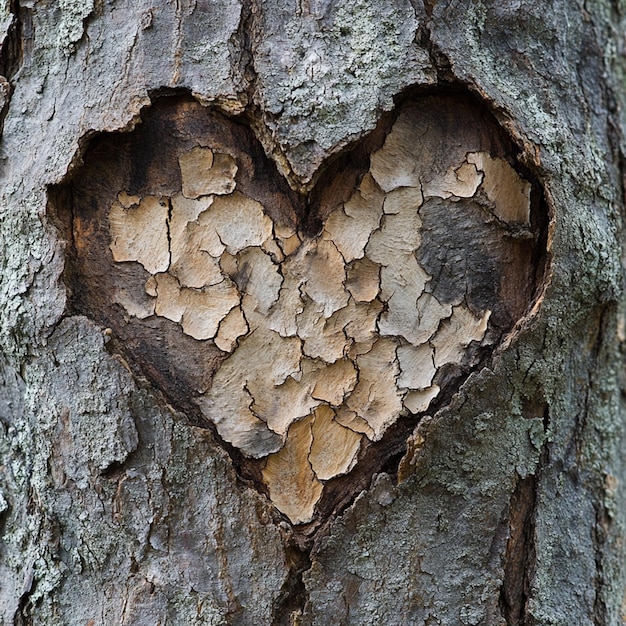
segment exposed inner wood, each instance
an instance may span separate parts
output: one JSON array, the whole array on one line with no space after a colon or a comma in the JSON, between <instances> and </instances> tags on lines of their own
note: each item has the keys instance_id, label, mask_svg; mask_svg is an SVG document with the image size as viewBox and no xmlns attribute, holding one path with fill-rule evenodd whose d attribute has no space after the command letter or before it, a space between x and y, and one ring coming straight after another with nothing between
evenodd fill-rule
<instances>
[{"instance_id":1,"label":"exposed inner wood","mask_svg":"<svg viewBox=\"0 0 626 626\"><path fill-rule=\"evenodd\" d=\"M336 174L356 184L340 198L332 211L330 193L321 193L324 207L295 195L278 176L247 128L187 100L173 100L130 134L105 139L96 155L87 155L87 173L73 182L78 307L111 327L151 377L183 411L197 411L254 472L274 505L295 524L312 523L328 486L373 463L369 460L388 430L429 410L444 395L443 374L447 365L466 372L479 352L496 345L531 302L534 285L531 186L506 159L501 137L480 112L453 99L430 97L403 107L364 169ZM314 222L317 209L322 226L312 237L303 226ZM511 282L518 286L516 299L508 299ZM522 241L512 233L526 229ZM167 154L156 149L160 139Z\"/></svg>"}]
</instances>

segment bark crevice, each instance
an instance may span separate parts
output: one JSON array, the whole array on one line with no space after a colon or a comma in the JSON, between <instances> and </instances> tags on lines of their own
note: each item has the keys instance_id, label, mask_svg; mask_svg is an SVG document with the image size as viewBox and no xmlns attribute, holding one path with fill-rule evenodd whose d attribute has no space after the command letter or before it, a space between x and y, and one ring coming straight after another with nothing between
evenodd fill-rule
<instances>
[{"instance_id":1,"label":"bark crevice","mask_svg":"<svg viewBox=\"0 0 626 626\"><path fill-rule=\"evenodd\" d=\"M534 473L518 480L511 497L508 516L509 536L504 557L504 577L500 592L500 611L508 626L532 626L536 622L528 613L528 602L531 597L531 586L536 566L535 530L538 503L538 491L540 478L549 458L549 449L548 442L544 441L537 466ZM549 407L545 404L542 416L544 435L548 432L550 420Z\"/></svg>"},{"instance_id":2,"label":"bark crevice","mask_svg":"<svg viewBox=\"0 0 626 626\"><path fill-rule=\"evenodd\" d=\"M10 0L9 9L12 19L0 48L0 138L2 134L4 121L8 112L13 91L13 80L24 62L24 50L26 43L25 37L32 35L32 27L31 10L20 6L19 0Z\"/></svg>"},{"instance_id":3,"label":"bark crevice","mask_svg":"<svg viewBox=\"0 0 626 626\"><path fill-rule=\"evenodd\" d=\"M0 75L4 76L8 81L12 80L19 70L24 60L25 36L30 36L32 32L31 10L20 6L19 0L11 0L9 7L9 12L13 17L10 25L7 31L5 39L0 48Z\"/></svg>"},{"instance_id":4,"label":"bark crevice","mask_svg":"<svg viewBox=\"0 0 626 626\"><path fill-rule=\"evenodd\" d=\"M500 602L502 614L508 626L525 626L529 623L526 618L526 604L529 597L530 580L529 576L534 555L533 543L534 527L533 521L536 506L537 482L535 475L519 479L515 490L511 498L509 517L509 537L505 555L504 578L501 590Z\"/></svg>"},{"instance_id":5,"label":"bark crevice","mask_svg":"<svg viewBox=\"0 0 626 626\"><path fill-rule=\"evenodd\" d=\"M601 502L595 506L596 510L596 522L593 534L593 539L595 551L595 560L596 574L594 583L595 589L595 596L593 608L594 626L603 626L608 623L609 616L606 603L603 592L603 588L606 583L604 569L604 547L608 536L610 532L610 525L611 519L605 506Z\"/></svg>"},{"instance_id":6,"label":"bark crevice","mask_svg":"<svg viewBox=\"0 0 626 626\"><path fill-rule=\"evenodd\" d=\"M271 626L297 626L301 623L308 597L308 593L303 580L303 575L311 566L310 549L302 549L293 538L287 538L285 556L289 566L289 571L280 594L276 601L272 616Z\"/></svg>"}]
</instances>

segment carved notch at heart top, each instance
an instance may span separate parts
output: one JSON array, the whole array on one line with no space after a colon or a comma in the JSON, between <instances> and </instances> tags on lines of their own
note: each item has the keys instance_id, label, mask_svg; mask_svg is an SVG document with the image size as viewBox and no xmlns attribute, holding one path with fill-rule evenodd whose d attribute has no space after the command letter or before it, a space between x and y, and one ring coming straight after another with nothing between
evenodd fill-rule
<instances>
[{"instance_id":1,"label":"carved notch at heart top","mask_svg":"<svg viewBox=\"0 0 626 626\"><path fill-rule=\"evenodd\" d=\"M309 198L295 194L280 177L248 127L185 98L159 100L133 132L100 137L87 152L82 172L73 178L74 307L112 329L124 351L178 408L212 425L237 462L293 523L305 524L347 499L352 479L380 469L394 445L383 445L386 437L402 440L419 414L445 401L467 374L481 362L526 311L535 292L538 231L537 192L513 166L511 145L493 119L475 104L447 96L429 96L406 104L365 142L330 166Z\"/></svg>"}]
</instances>

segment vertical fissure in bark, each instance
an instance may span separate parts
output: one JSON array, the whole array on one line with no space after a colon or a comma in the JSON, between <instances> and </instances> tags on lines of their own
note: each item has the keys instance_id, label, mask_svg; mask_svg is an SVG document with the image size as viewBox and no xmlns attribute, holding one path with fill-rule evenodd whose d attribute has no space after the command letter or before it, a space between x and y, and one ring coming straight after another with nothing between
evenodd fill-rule
<instances>
[{"instance_id":1,"label":"vertical fissure in bark","mask_svg":"<svg viewBox=\"0 0 626 626\"><path fill-rule=\"evenodd\" d=\"M290 163L277 143L274 136L268 132L266 124L262 120L272 117L270 112L264 110L258 105L263 96L259 93L259 76L254 62L255 54L255 49L263 37L262 25L263 11L262 3L257 0L243 0L241 6L241 17L238 30L235 36L240 42L240 70L245 82L245 93L241 94L246 108L241 117L254 131L265 151L273 160L294 189L298 189L298 183L293 174Z\"/></svg>"},{"instance_id":2,"label":"vertical fissure in bark","mask_svg":"<svg viewBox=\"0 0 626 626\"><path fill-rule=\"evenodd\" d=\"M605 506L601 502L596 505L596 524L594 530L593 537L595 552L595 562L596 572L595 581L594 615L594 625L601 626L608 623L608 615L606 603L602 591L605 584L604 563L604 545L606 541L610 523L610 518Z\"/></svg>"},{"instance_id":3,"label":"vertical fissure in bark","mask_svg":"<svg viewBox=\"0 0 626 626\"><path fill-rule=\"evenodd\" d=\"M24 35L30 35L32 32L31 14L29 9L22 8L18 0L11 0L9 9L13 17L12 21L8 29L5 39L0 48L0 74L10 82L21 66L24 56L24 50L25 42Z\"/></svg>"},{"instance_id":4,"label":"vertical fissure in bark","mask_svg":"<svg viewBox=\"0 0 626 626\"><path fill-rule=\"evenodd\" d=\"M433 11L435 7L436 1L437 0L423 0L423 7L425 12L428 19L429 21L432 17ZM412 2L415 6L416 2Z\"/></svg>"},{"instance_id":5,"label":"vertical fissure in bark","mask_svg":"<svg viewBox=\"0 0 626 626\"><path fill-rule=\"evenodd\" d=\"M595 379L600 353L605 335L609 306L603 306L594 314L595 322L589 329L590 337L588 353L586 383L584 390L584 396L579 413L576 415L572 438L565 453L566 462L570 459L580 459L585 443L585 433L591 412L590 403L594 395L596 386Z\"/></svg>"},{"instance_id":6,"label":"vertical fissure in bark","mask_svg":"<svg viewBox=\"0 0 626 626\"><path fill-rule=\"evenodd\" d=\"M535 475L519 479L511 500L509 518L509 537L505 557L505 571L500 600L502 614L506 621L507 626L524 626L528 622L525 618L525 609L529 591L529 572L530 562L533 552L533 518L535 509L537 481Z\"/></svg>"},{"instance_id":7,"label":"vertical fissure in bark","mask_svg":"<svg viewBox=\"0 0 626 626\"><path fill-rule=\"evenodd\" d=\"M238 29L236 33L233 37L238 42L234 47L239 53L240 72L246 82L246 98L248 102L252 102L258 78L254 65L253 52L253 38L256 31L255 17L258 11L253 0L244 0L241 6L241 16Z\"/></svg>"},{"instance_id":8,"label":"vertical fissure in bark","mask_svg":"<svg viewBox=\"0 0 626 626\"><path fill-rule=\"evenodd\" d=\"M303 549L294 543L286 548L286 559L289 565L289 572L277 601L273 612L271 626L298 626L301 622L308 596L303 580L303 575L311 566L310 549Z\"/></svg>"},{"instance_id":9,"label":"vertical fissure in bark","mask_svg":"<svg viewBox=\"0 0 626 626\"><path fill-rule=\"evenodd\" d=\"M24 48L28 40L24 36L32 37L32 23L30 10L21 7L18 0L11 0L9 10L13 17L6 34L5 38L0 47L0 137L2 133L5 118L7 114L13 90L12 80L22 65L24 57Z\"/></svg>"},{"instance_id":10,"label":"vertical fissure in bark","mask_svg":"<svg viewBox=\"0 0 626 626\"><path fill-rule=\"evenodd\" d=\"M13 626L32 626L33 622L30 607L32 606L31 599L32 592L34 591L32 576L32 571L31 573L29 579L25 584L23 592L19 600L17 611L13 617Z\"/></svg>"},{"instance_id":11,"label":"vertical fissure in bark","mask_svg":"<svg viewBox=\"0 0 626 626\"><path fill-rule=\"evenodd\" d=\"M510 501L508 525L509 525L509 537L504 559L504 578L500 593L500 609L507 626L533 626L534 620L527 614L527 604L530 597L531 584L536 565L535 530L539 480L543 469L547 464L549 454L548 443L544 442L537 466L533 474L519 479ZM548 431L550 418L547 404L543 411L543 422L544 434Z\"/></svg>"},{"instance_id":12,"label":"vertical fissure in bark","mask_svg":"<svg viewBox=\"0 0 626 626\"><path fill-rule=\"evenodd\" d=\"M593 609L594 625L601 626L608 623L608 613L604 593L604 587L606 583L604 570L605 546L610 524L610 516L604 504L604 499L608 485L605 477L605 484L597 484L597 492L603 496L593 503L596 515L593 533L595 572L594 587L595 595ZM586 388L584 407L584 422L590 417L591 409L589 405L590 396L594 391L595 385L594 381L601 352L608 335L607 328L611 316L609 315L610 307L605 305L600 312L598 318L597 330L591 350L588 381ZM576 434L580 441L579 447L586 437L582 427ZM577 451L577 457L581 453Z\"/></svg>"}]
</instances>

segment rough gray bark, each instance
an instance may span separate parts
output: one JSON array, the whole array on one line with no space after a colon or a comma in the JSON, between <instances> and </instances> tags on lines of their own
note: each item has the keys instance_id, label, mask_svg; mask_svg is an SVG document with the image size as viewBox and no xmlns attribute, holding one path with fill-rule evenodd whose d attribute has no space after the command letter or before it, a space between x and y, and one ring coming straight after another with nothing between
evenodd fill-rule
<instances>
[{"instance_id":1,"label":"rough gray bark","mask_svg":"<svg viewBox=\"0 0 626 626\"><path fill-rule=\"evenodd\" d=\"M0 120L5 120L1 145L0 414L0 618L5 624L620 624L626 620L626 409L622 346L626 338L626 301L622 289L624 106L626 4L619 1L580 2L367 0L139 2L1 0L0 5ZM242 113L294 189L310 191L328 157L371 131L403 90L436 87L474 95L490 109L520 149L520 160L541 184L549 219L546 286L507 344L465 381L448 404L419 422L402 459L393 458L348 507L304 539L242 476L209 429L193 425L122 359L111 332L67 308L71 243L52 198L78 169L90 139L101 132L130 131L157 95L177 90L234 115Z\"/></svg>"}]
</instances>

